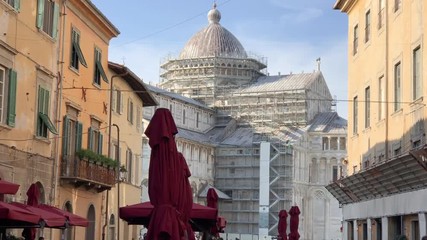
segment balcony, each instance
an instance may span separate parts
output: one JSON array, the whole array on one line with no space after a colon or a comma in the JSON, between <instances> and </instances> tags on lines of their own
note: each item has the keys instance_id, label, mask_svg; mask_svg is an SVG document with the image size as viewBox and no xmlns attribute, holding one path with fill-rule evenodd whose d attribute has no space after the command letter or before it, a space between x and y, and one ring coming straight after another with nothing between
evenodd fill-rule
<instances>
[{"instance_id":1,"label":"balcony","mask_svg":"<svg viewBox=\"0 0 427 240\"><path fill-rule=\"evenodd\" d=\"M72 184L75 188L84 187L88 190L95 190L98 192L100 192L111 189L111 188L116 182L117 176L116 171L116 167L103 163L100 161L95 161L84 158L82 159L77 156L67 156L62 158L61 175L61 181L70 184Z\"/></svg>"}]
</instances>

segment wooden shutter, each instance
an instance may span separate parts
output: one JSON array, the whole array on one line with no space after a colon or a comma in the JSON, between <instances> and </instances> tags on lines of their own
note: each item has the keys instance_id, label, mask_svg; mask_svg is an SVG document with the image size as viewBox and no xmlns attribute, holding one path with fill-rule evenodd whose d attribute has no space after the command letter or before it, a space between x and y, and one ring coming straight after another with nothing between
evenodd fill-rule
<instances>
[{"instance_id":1,"label":"wooden shutter","mask_svg":"<svg viewBox=\"0 0 427 240\"><path fill-rule=\"evenodd\" d=\"M62 154L63 160L69 153L68 145L69 137L69 123L70 121L66 114L63 120L63 124L62 141Z\"/></svg>"},{"instance_id":2,"label":"wooden shutter","mask_svg":"<svg viewBox=\"0 0 427 240\"><path fill-rule=\"evenodd\" d=\"M38 0L37 9L37 14L36 27L40 29L42 29L43 25L44 11L44 6L45 0Z\"/></svg>"},{"instance_id":3,"label":"wooden shutter","mask_svg":"<svg viewBox=\"0 0 427 240\"><path fill-rule=\"evenodd\" d=\"M16 126L15 125L16 111L16 99L17 79L17 72L13 70L10 70L9 75L9 80L8 105L7 124L12 127Z\"/></svg>"},{"instance_id":4,"label":"wooden shutter","mask_svg":"<svg viewBox=\"0 0 427 240\"><path fill-rule=\"evenodd\" d=\"M98 147L97 151L98 149L98 154L102 154L103 142L103 136L100 132L99 134L98 139Z\"/></svg>"},{"instance_id":5,"label":"wooden shutter","mask_svg":"<svg viewBox=\"0 0 427 240\"><path fill-rule=\"evenodd\" d=\"M123 110L124 106L122 105L124 105L123 101L124 103L123 96L124 95L122 91L120 91L120 108L119 113L122 114L123 112Z\"/></svg>"},{"instance_id":6,"label":"wooden shutter","mask_svg":"<svg viewBox=\"0 0 427 240\"><path fill-rule=\"evenodd\" d=\"M20 10L20 0L15 0L14 3L14 9L19 12Z\"/></svg>"},{"instance_id":7,"label":"wooden shutter","mask_svg":"<svg viewBox=\"0 0 427 240\"><path fill-rule=\"evenodd\" d=\"M117 113L118 111L117 106L116 108L117 101L116 103L117 99L116 101L117 97L117 93L116 88L114 88L109 91L112 91L111 96L112 96L111 103L111 107L110 105L111 110Z\"/></svg>"},{"instance_id":8,"label":"wooden shutter","mask_svg":"<svg viewBox=\"0 0 427 240\"><path fill-rule=\"evenodd\" d=\"M56 3L54 3L54 14L53 19L52 34L52 38L56 39L58 34L58 29L59 13L59 5Z\"/></svg>"},{"instance_id":9,"label":"wooden shutter","mask_svg":"<svg viewBox=\"0 0 427 240\"><path fill-rule=\"evenodd\" d=\"M82 145L83 125L81 122L76 122L76 151L78 151L82 149Z\"/></svg>"},{"instance_id":10,"label":"wooden shutter","mask_svg":"<svg viewBox=\"0 0 427 240\"><path fill-rule=\"evenodd\" d=\"M93 136L93 129L91 126L88 130L88 148L89 150L93 150L93 144L94 144L92 140Z\"/></svg>"}]
</instances>

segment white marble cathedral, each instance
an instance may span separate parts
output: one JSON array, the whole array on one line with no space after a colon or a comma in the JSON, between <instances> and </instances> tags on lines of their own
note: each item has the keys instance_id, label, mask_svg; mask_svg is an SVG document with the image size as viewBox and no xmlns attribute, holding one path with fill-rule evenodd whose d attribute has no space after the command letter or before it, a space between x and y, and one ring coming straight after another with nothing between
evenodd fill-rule
<instances>
[{"instance_id":1,"label":"white marble cathedral","mask_svg":"<svg viewBox=\"0 0 427 240\"><path fill-rule=\"evenodd\" d=\"M347 121L337 115L332 109L333 101L327 85L320 69L310 73L270 76L266 71L266 60L253 56L249 56L237 38L220 24L221 15L215 6L208 14L209 24L190 39L177 58L170 59L162 65L161 81L158 87L148 86L155 96L161 107L170 109L178 126L177 146L186 158L192 173L191 182L195 201L203 203L207 188L213 186L220 191L220 214L227 219L226 239L251 239L255 236L262 238L277 235L278 212L283 209L288 210L296 204L301 210L299 231L302 239L310 240L333 239L341 239L341 210L337 202L324 186L346 174L346 143ZM143 168L144 174L148 176L149 146L144 144ZM149 122L155 108L144 108L144 118Z\"/></svg>"}]
</instances>

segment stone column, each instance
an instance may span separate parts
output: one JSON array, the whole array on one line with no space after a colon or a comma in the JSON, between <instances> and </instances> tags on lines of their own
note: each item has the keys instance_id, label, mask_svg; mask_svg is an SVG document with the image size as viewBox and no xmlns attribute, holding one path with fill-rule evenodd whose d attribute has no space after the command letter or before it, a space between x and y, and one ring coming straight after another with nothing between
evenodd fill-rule
<instances>
[{"instance_id":1,"label":"stone column","mask_svg":"<svg viewBox=\"0 0 427 240\"><path fill-rule=\"evenodd\" d=\"M382 239L388 239L388 217L382 217L381 221L382 235Z\"/></svg>"},{"instance_id":2,"label":"stone column","mask_svg":"<svg viewBox=\"0 0 427 240\"><path fill-rule=\"evenodd\" d=\"M372 221L369 217L367 220L367 234L368 232L367 240L372 240Z\"/></svg>"},{"instance_id":3,"label":"stone column","mask_svg":"<svg viewBox=\"0 0 427 240\"><path fill-rule=\"evenodd\" d=\"M354 240L358 240L358 228L359 228L357 220L353 220L353 238Z\"/></svg>"},{"instance_id":4,"label":"stone column","mask_svg":"<svg viewBox=\"0 0 427 240\"><path fill-rule=\"evenodd\" d=\"M426 217L426 213L419 213L418 216L419 223L420 237L427 236L427 231L426 227L427 227Z\"/></svg>"}]
</instances>

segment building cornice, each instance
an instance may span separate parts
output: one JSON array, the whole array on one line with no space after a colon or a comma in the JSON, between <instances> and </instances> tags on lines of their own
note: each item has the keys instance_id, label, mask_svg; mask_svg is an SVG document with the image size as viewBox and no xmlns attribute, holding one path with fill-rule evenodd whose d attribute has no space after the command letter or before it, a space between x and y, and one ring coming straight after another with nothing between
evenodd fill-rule
<instances>
[{"instance_id":1,"label":"building cornice","mask_svg":"<svg viewBox=\"0 0 427 240\"><path fill-rule=\"evenodd\" d=\"M342 12L348 13L349 11L354 5L357 0L337 0L333 8L336 10L340 10Z\"/></svg>"}]
</instances>

